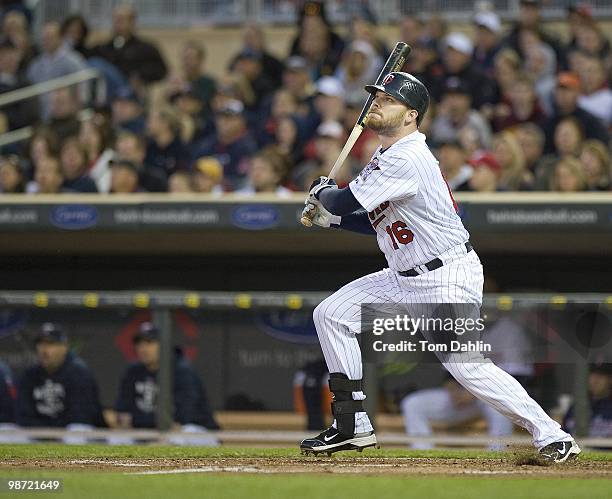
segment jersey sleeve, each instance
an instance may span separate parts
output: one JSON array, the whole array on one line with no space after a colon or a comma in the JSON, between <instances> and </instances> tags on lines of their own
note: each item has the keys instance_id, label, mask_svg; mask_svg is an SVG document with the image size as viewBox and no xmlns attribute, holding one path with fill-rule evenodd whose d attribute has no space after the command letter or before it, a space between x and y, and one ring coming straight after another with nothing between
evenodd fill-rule
<instances>
[{"instance_id":1,"label":"jersey sleeve","mask_svg":"<svg viewBox=\"0 0 612 499\"><path fill-rule=\"evenodd\" d=\"M419 183L419 177L415 159L396 155L385 158L380 156L376 165L369 164L349 185L352 193L366 211L371 211L384 202L414 197L418 193Z\"/></svg>"}]
</instances>

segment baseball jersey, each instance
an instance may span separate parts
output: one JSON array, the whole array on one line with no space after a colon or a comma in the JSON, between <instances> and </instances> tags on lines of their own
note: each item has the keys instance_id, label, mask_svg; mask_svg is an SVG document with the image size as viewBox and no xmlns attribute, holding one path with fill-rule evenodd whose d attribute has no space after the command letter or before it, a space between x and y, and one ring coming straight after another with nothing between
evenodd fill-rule
<instances>
[{"instance_id":1,"label":"baseball jersey","mask_svg":"<svg viewBox=\"0 0 612 499\"><path fill-rule=\"evenodd\" d=\"M370 222L376 231L378 244L392 270L403 271L426 263L448 250L467 241L469 235L457 213L456 205L449 188L441 172L437 161L426 144L424 134L416 131L399 140L386 149L379 148L370 161L361 172L348 186L357 200L369 214Z\"/></svg>"}]
</instances>

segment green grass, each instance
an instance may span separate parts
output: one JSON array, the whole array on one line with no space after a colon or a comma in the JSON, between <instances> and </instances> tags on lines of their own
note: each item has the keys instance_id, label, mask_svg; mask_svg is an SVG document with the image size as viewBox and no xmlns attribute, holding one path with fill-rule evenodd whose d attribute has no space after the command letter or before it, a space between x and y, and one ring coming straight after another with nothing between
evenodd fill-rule
<instances>
[{"instance_id":1,"label":"green grass","mask_svg":"<svg viewBox=\"0 0 612 499\"><path fill-rule=\"evenodd\" d=\"M335 499L371 497L378 499L418 498L439 499L472 499L477 498L514 499L522 498L555 499L570 497L596 499L610 497L610 481L606 479L553 479L492 477L398 476L363 476L279 475L191 474L142 476L119 473L54 472L29 474L43 478L60 478L64 479L63 490L60 494L48 494L52 497L88 499L106 498L189 499L193 498L296 499L331 498ZM12 496L23 498L41 498L40 493L20 493ZM12 472L8 475L23 477L23 473ZM8 476L4 473L0 473L3 478Z\"/></svg>"},{"instance_id":2,"label":"green grass","mask_svg":"<svg viewBox=\"0 0 612 499\"><path fill-rule=\"evenodd\" d=\"M168 458L209 458L282 457L287 458L300 456L298 448L264 448L220 447L216 448L206 447L148 446L71 445L55 444L9 445L0 445L0 459L56 458L61 459L106 458L129 459L134 458L151 459L163 457ZM404 449L367 449L364 453L348 452L336 455L337 460L343 457L416 457L447 459L473 458L480 459L497 459L501 457L511 455L511 451L506 453L482 450L452 449L444 449L427 451ZM612 461L612 452L583 452L580 459L596 461Z\"/></svg>"}]
</instances>

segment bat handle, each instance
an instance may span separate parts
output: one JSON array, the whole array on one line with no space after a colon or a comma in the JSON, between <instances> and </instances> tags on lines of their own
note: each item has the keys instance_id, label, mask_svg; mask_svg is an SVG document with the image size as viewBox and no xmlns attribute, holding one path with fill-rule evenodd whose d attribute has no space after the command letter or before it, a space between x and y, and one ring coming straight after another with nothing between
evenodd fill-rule
<instances>
[{"instance_id":1,"label":"bat handle","mask_svg":"<svg viewBox=\"0 0 612 499\"><path fill-rule=\"evenodd\" d=\"M313 223L311 218L305 215L303 215L300 220L301 224L306 227L312 227Z\"/></svg>"}]
</instances>

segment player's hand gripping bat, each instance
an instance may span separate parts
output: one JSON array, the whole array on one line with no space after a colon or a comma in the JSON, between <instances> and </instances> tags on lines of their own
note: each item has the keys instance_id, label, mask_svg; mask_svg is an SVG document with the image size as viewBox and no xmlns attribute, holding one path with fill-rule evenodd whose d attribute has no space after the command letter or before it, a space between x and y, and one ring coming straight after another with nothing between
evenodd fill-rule
<instances>
[{"instance_id":1,"label":"player's hand gripping bat","mask_svg":"<svg viewBox=\"0 0 612 499\"><path fill-rule=\"evenodd\" d=\"M334 164L328 176L329 179L334 179L345 161L357 140L365 128L365 124L369 110L374 99L374 95L371 93L366 101L357 121L344 146ZM375 83L376 85L380 85L387 74L397 71L401 71L411 50L410 46L403 42L398 42L386 62ZM312 227L312 218L316 212L313 209L310 216L303 215L300 222L307 227Z\"/></svg>"}]
</instances>

